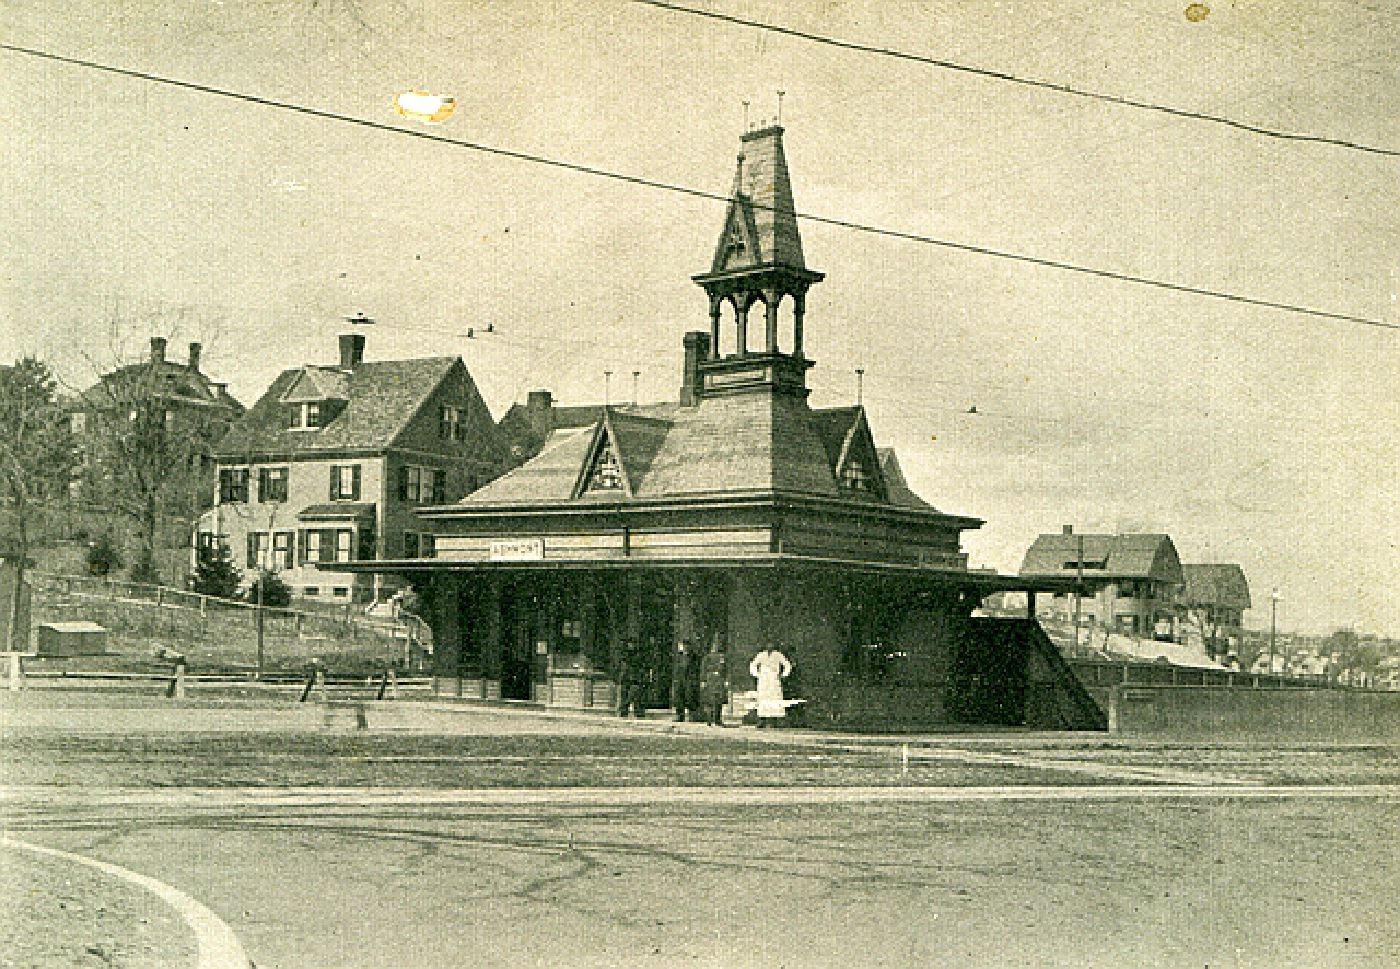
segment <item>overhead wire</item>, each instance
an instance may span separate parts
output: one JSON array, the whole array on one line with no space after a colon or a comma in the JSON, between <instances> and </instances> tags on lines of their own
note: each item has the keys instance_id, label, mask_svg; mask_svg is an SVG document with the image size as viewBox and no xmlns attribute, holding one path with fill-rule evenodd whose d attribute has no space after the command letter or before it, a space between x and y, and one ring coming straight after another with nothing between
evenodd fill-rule
<instances>
[{"instance_id":1,"label":"overhead wire","mask_svg":"<svg viewBox=\"0 0 1400 969\"><path fill-rule=\"evenodd\" d=\"M1301 132L1289 132L1259 124L1121 95L1115 95L1076 86L882 46L857 42L774 23L691 7L662 0L630 0L637 4L792 37L823 45L919 63L943 69L1141 110L1146 110L1181 118L1221 125L1253 134L1280 140L1320 144L1389 157L1400 157L1400 149L1367 144L1347 139Z\"/></svg>"},{"instance_id":2,"label":"overhead wire","mask_svg":"<svg viewBox=\"0 0 1400 969\"><path fill-rule=\"evenodd\" d=\"M725 203L732 201L728 195L537 154L494 146L441 134L198 83L3 42L0 50L253 104L431 142L451 145L477 152L696 198ZM1391 330L1400 330L1400 323L1225 291L1080 264L843 219L802 212L792 212L793 217L810 222L957 251L1158 289L1295 314ZM753 203L756 208L774 210L772 206Z\"/></svg>"}]
</instances>

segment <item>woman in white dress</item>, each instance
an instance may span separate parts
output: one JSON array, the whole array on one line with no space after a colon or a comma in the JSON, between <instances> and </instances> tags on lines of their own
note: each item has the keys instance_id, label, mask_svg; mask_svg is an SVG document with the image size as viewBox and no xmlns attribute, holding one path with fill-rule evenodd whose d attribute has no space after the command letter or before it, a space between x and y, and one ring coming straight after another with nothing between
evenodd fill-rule
<instances>
[{"instance_id":1,"label":"woman in white dress","mask_svg":"<svg viewBox=\"0 0 1400 969\"><path fill-rule=\"evenodd\" d=\"M759 726L774 725L786 715L786 705L783 689L783 681L792 672L792 663L781 651L773 647L768 647L757 653L750 664L750 673L757 679L757 714Z\"/></svg>"}]
</instances>

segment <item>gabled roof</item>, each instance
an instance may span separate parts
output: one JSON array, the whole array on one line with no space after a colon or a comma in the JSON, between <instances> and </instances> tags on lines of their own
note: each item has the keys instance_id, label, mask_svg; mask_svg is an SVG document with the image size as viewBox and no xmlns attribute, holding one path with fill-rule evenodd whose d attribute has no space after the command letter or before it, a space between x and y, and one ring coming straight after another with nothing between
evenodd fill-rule
<instances>
[{"instance_id":1,"label":"gabled roof","mask_svg":"<svg viewBox=\"0 0 1400 969\"><path fill-rule=\"evenodd\" d=\"M312 431L288 428L286 394L309 371L319 369L300 367L283 371L242 420L236 422L219 446L218 455L233 458L252 453L285 453L385 448L390 446L454 368L461 367L467 380L471 381L458 357L436 357L404 360L364 361L343 377L345 406L326 426Z\"/></svg>"},{"instance_id":2,"label":"gabled roof","mask_svg":"<svg viewBox=\"0 0 1400 969\"><path fill-rule=\"evenodd\" d=\"M1020 572L1024 576L1075 576L1082 546L1085 579L1120 578L1139 578L1174 583L1182 582L1182 570L1176 550L1169 536L1164 534L1129 534L1113 535L1099 534L1054 533L1039 535L1026 554Z\"/></svg>"},{"instance_id":3,"label":"gabled roof","mask_svg":"<svg viewBox=\"0 0 1400 969\"><path fill-rule=\"evenodd\" d=\"M516 403L509 408L498 424L504 442L513 449L517 449L517 455L534 453L543 446L549 434L540 436L531 427L528 405ZM604 409L603 405L576 405L572 406L550 406L552 430L574 429L592 426L602 419ZM622 405L608 408L611 413L668 419L676 413L679 405L674 403L652 403L637 405Z\"/></svg>"},{"instance_id":4,"label":"gabled roof","mask_svg":"<svg viewBox=\"0 0 1400 969\"><path fill-rule=\"evenodd\" d=\"M622 408L553 407L555 429L534 458L462 499L465 506L554 505L578 502L620 502L774 492L867 501L923 511L937 512L910 490L891 451L875 450L862 407L846 407L812 410L800 396L785 394L735 394L703 397L695 407L664 404ZM627 484L620 490L588 491L587 483L603 441L610 442ZM842 490L838 483L841 464L854 450L860 450L879 486L872 495L858 495ZM504 426L514 414L518 431L528 427L523 408L515 407L502 422Z\"/></svg>"},{"instance_id":5,"label":"gabled roof","mask_svg":"<svg viewBox=\"0 0 1400 969\"><path fill-rule=\"evenodd\" d=\"M712 263L711 273L723 273L774 265L805 270L805 263L783 144L781 127L771 126L742 135L742 153L739 159L723 230ZM737 241L744 243L741 250L732 245Z\"/></svg>"},{"instance_id":6,"label":"gabled roof","mask_svg":"<svg viewBox=\"0 0 1400 969\"><path fill-rule=\"evenodd\" d=\"M937 510L911 489L900 466L894 447L876 448L887 499L890 503L906 507L931 510Z\"/></svg>"},{"instance_id":7,"label":"gabled roof","mask_svg":"<svg viewBox=\"0 0 1400 969\"><path fill-rule=\"evenodd\" d=\"M1248 582L1240 565L1232 564L1182 564L1185 585L1182 596L1185 602L1192 605L1213 605L1232 609L1247 610L1252 606Z\"/></svg>"},{"instance_id":8,"label":"gabled roof","mask_svg":"<svg viewBox=\"0 0 1400 969\"><path fill-rule=\"evenodd\" d=\"M462 504L530 503L552 504L572 500L581 473L593 450L597 425L588 427L560 429L552 432L537 455L529 461L484 485L462 499Z\"/></svg>"},{"instance_id":9,"label":"gabled roof","mask_svg":"<svg viewBox=\"0 0 1400 969\"><path fill-rule=\"evenodd\" d=\"M348 399L349 374L345 371L334 367L306 365L292 381L281 397L282 402L292 403Z\"/></svg>"},{"instance_id":10,"label":"gabled roof","mask_svg":"<svg viewBox=\"0 0 1400 969\"><path fill-rule=\"evenodd\" d=\"M156 361L148 360L119 367L101 376L95 384L78 394L78 400L81 405L98 410L106 409L123 400L124 389L134 384L154 378L160 383L163 396L171 402L187 406L226 410L229 417L237 417L245 412L243 404L229 394L225 386L212 380L200 370L168 360Z\"/></svg>"}]
</instances>

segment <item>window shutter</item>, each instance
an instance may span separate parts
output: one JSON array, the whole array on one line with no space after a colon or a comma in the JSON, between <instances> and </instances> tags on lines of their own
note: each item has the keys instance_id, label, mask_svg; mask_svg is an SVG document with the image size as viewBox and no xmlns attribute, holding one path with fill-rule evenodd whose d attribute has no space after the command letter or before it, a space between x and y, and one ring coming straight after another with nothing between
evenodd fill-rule
<instances>
[{"instance_id":1,"label":"window shutter","mask_svg":"<svg viewBox=\"0 0 1400 969\"><path fill-rule=\"evenodd\" d=\"M351 499L357 501L360 499L361 483L361 466L357 464L353 466L352 475L353 479L352 486L352 492Z\"/></svg>"},{"instance_id":2,"label":"window shutter","mask_svg":"<svg viewBox=\"0 0 1400 969\"><path fill-rule=\"evenodd\" d=\"M407 466L401 466L398 470L398 500L403 501L408 500L409 470Z\"/></svg>"},{"instance_id":3,"label":"window shutter","mask_svg":"<svg viewBox=\"0 0 1400 969\"><path fill-rule=\"evenodd\" d=\"M440 504L446 502L446 482L447 474L445 470L434 470L432 482L432 502Z\"/></svg>"},{"instance_id":4,"label":"window shutter","mask_svg":"<svg viewBox=\"0 0 1400 969\"><path fill-rule=\"evenodd\" d=\"M248 568L255 568L257 565L257 554L256 533L250 531L246 536L246 559Z\"/></svg>"},{"instance_id":5,"label":"window shutter","mask_svg":"<svg viewBox=\"0 0 1400 969\"><path fill-rule=\"evenodd\" d=\"M334 500L338 498L338 476L339 468L336 466L330 466L329 489L329 499Z\"/></svg>"}]
</instances>

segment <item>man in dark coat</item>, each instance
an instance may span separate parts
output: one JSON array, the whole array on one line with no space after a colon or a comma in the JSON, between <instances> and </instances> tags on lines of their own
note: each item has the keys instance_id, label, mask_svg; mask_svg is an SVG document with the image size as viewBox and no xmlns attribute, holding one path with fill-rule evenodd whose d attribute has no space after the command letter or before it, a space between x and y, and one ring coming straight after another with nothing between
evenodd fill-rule
<instances>
[{"instance_id":1,"label":"man in dark coat","mask_svg":"<svg viewBox=\"0 0 1400 969\"><path fill-rule=\"evenodd\" d=\"M670 698L676 721L685 721L688 715L694 721L698 704L698 680L699 656L688 640L682 638L677 644L672 657Z\"/></svg>"},{"instance_id":2,"label":"man in dark coat","mask_svg":"<svg viewBox=\"0 0 1400 969\"><path fill-rule=\"evenodd\" d=\"M644 692L648 677L648 672L644 657L638 645L632 641L624 645L621 656L618 677L619 694L618 715L624 718L630 712L637 718L644 718Z\"/></svg>"},{"instance_id":3,"label":"man in dark coat","mask_svg":"<svg viewBox=\"0 0 1400 969\"><path fill-rule=\"evenodd\" d=\"M728 699L729 682L727 657L717 638L710 651L703 659L700 668L699 699L706 723L713 726L723 726L722 709Z\"/></svg>"}]
</instances>

